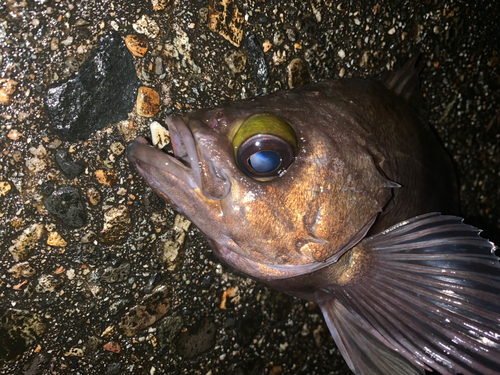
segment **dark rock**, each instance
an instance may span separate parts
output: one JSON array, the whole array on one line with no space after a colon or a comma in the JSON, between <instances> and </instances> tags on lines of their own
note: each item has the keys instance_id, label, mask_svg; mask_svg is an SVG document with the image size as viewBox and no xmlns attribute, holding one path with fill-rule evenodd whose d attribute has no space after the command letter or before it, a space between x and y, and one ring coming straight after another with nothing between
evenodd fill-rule
<instances>
[{"instance_id":1,"label":"dark rock","mask_svg":"<svg viewBox=\"0 0 500 375\"><path fill-rule=\"evenodd\" d=\"M38 314L34 314L26 311L10 309L4 312L0 318L0 363L4 361L11 361L16 359L32 345L42 337L46 330L46 325Z\"/></svg>"},{"instance_id":2,"label":"dark rock","mask_svg":"<svg viewBox=\"0 0 500 375\"><path fill-rule=\"evenodd\" d=\"M44 199L44 207L63 224L71 228L80 228L85 225L87 218L86 210L78 189L74 187L65 186L60 188Z\"/></svg>"},{"instance_id":3,"label":"dark rock","mask_svg":"<svg viewBox=\"0 0 500 375\"><path fill-rule=\"evenodd\" d=\"M129 274L131 267L130 263L124 263L116 268L110 267L106 268L100 278L104 282L109 283L122 282L126 280Z\"/></svg>"},{"instance_id":4,"label":"dark rock","mask_svg":"<svg viewBox=\"0 0 500 375\"><path fill-rule=\"evenodd\" d=\"M165 315L170 310L170 289L165 286L159 286L150 294L146 295L140 303L132 308L123 316L119 326L124 332L126 336L131 337L141 330L146 328L153 324Z\"/></svg>"},{"instance_id":5,"label":"dark rock","mask_svg":"<svg viewBox=\"0 0 500 375\"><path fill-rule=\"evenodd\" d=\"M181 317L175 317L167 316L162 320L161 324L158 329L157 337L160 348L166 348L174 339L178 335L181 330L183 325L183 321Z\"/></svg>"},{"instance_id":6,"label":"dark rock","mask_svg":"<svg viewBox=\"0 0 500 375\"><path fill-rule=\"evenodd\" d=\"M313 38L317 35L318 31L318 25L316 21L311 17L306 17L301 21L300 30L309 38Z\"/></svg>"},{"instance_id":7,"label":"dark rock","mask_svg":"<svg viewBox=\"0 0 500 375\"><path fill-rule=\"evenodd\" d=\"M144 200L143 198L144 205L147 211L152 213L153 212L158 212L164 209L166 204L162 199L155 194L151 188L147 188L144 194Z\"/></svg>"},{"instance_id":8,"label":"dark rock","mask_svg":"<svg viewBox=\"0 0 500 375\"><path fill-rule=\"evenodd\" d=\"M207 274L203 276L203 277L200 284L201 289L206 290L208 290L210 287L212 283L214 277L213 274Z\"/></svg>"},{"instance_id":9,"label":"dark rock","mask_svg":"<svg viewBox=\"0 0 500 375\"><path fill-rule=\"evenodd\" d=\"M119 299L110 305L109 310L110 315L115 315L119 312L126 306L129 301L126 299Z\"/></svg>"},{"instance_id":10,"label":"dark rock","mask_svg":"<svg viewBox=\"0 0 500 375\"><path fill-rule=\"evenodd\" d=\"M45 181L41 186L41 194L45 196L48 196L52 194L55 189L55 180L48 180L50 181Z\"/></svg>"},{"instance_id":11,"label":"dark rock","mask_svg":"<svg viewBox=\"0 0 500 375\"><path fill-rule=\"evenodd\" d=\"M162 274L158 272L150 276L150 277L147 283L144 288L144 292L147 293L151 293L151 292L156 285L158 285L162 278Z\"/></svg>"},{"instance_id":12,"label":"dark rock","mask_svg":"<svg viewBox=\"0 0 500 375\"><path fill-rule=\"evenodd\" d=\"M121 363L110 363L106 368L106 375L116 375L121 373Z\"/></svg>"},{"instance_id":13,"label":"dark rock","mask_svg":"<svg viewBox=\"0 0 500 375\"><path fill-rule=\"evenodd\" d=\"M131 54L127 49L121 36L115 32L110 32L100 38L97 48L93 53L82 65L78 71L65 80L49 86L44 96L44 102L48 112L53 130L62 138L69 141L85 140L96 131L109 124L125 120L133 109L140 82L137 77Z\"/></svg>"},{"instance_id":14,"label":"dark rock","mask_svg":"<svg viewBox=\"0 0 500 375\"><path fill-rule=\"evenodd\" d=\"M228 317L227 318L224 327L227 330L231 330L235 328L236 322L236 318L231 316L230 316Z\"/></svg>"},{"instance_id":15,"label":"dark rock","mask_svg":"<svg viewBox=\"0 0 500 375\"><path fill-rule=\"evenodd\" d=\"M265 85L268 79L268 69L266 61L264 52L256 36L252 34L248 36L247 48L248 52L248 60L250 64L253 68L256 79L257 85L261 86Z\"/></svg>"},{"instance_id":16,"label":"dark rock","mask_svg":"<svg viewBox=\"0 0 500 375\"><path fill-rule=\"evenodd\" d=\"M47 353L39 353L39 354L35 356L28 368L24 373L24 375L34 375L41 374L45 366L48 362L49 361L49 357Z\"/></svg>"},{"instance_id":17,"label":"dark rock","mask_svg":"<svg viewBox=\"0 0 500 375\"><path fill-rule=\"evenodd\" d=\"M262 314L255 310L251 310L251 311L238 317L237 318L235 328L236 340L241 346L245 346L250 345L256 335L262 327Z\"/></svg>"},{"instance_id":18,"label":"dark rock","mask_svg":"<svg viewBox=\"0 0 500 375\"><path fill-rule=\"evenodd\" d=\"M188 359L195 357L213 348L215 344L216 327L213 322L213 319L206 318L189 328L187 331L180 334L178 345L178 351L180 355Z\"/></svg>"},{"instance_id":19,"label":"dark rock","mask_svg":"<svg viewBox=\"0 0 500 375\"><path fill-rule=\"evenodd\" d=\"M74 162L71 158L69 154L66 150L58 150L56 153L55 161L64 174L68 179L73 179L81 174L85 169L85 164L82 162Z\"/></svg>"},{"instance_id":20,"label":"dark rock","mask_svg":"<svg viewBox=\"0 0 500 375\"><path fill-rule=\"evenodd\" d=\"M261 24L266 24L268 23L268 19L267 16L263 15L260 15L258 18L258 22Z\"/></svg>"}]
</instances>

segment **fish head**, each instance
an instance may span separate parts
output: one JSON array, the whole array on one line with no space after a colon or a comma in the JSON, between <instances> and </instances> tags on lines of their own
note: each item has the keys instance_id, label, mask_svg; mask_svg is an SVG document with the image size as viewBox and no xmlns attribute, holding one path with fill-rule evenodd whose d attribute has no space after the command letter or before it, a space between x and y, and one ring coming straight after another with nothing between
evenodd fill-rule
<instances>
[{"instance_id":1,"label":"fish head","mask_svg":"<svg viewBox=\"0 0 500 375\"><path fill-rule=\"evenodd\" d=\"M173 156L154 148L144 139L138 139L129 146L127 154L129 160L156 193L193 222L209 241L217 256L230 265L252 277L262 280L288 277L309 272L337 259L346 251L362 239L391 196L387 181L378 168L374 155L363 136L363 129L355 125L318 90L280 93L266 97L234 103L226 107L195 112L179 117L166 118L172 144Z\"/></svg>"}]
</instances>

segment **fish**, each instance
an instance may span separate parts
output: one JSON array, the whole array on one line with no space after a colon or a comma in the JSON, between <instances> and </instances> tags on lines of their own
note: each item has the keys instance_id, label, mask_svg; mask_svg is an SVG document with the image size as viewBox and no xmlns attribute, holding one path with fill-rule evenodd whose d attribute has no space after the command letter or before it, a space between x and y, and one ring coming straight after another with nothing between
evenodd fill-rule
<instances>
[{"instance_id":1,"label":"fish","mask_svg":"<svg viewBox=\"0 0 500 375\"><path fill-rule=\"evenodd\" d=\"M376 79L349 78L312 83L302 87L235 102L216 108L199 110L165 119L171 139L172 153L154 148L146 138L138 137L127 147L127 158L154 191L199 228L220 260L240 272L277 290L319 304L334 340L352 372L359 375L378 374L423 374L428 370L444 374L500 374L500 267L494 243L480 236L480 230L467 224L459 215L456 178L451 160L415 106L421 97L418 86L421 67L416 56L401 68Z\"/></svg>"}]
</instances>

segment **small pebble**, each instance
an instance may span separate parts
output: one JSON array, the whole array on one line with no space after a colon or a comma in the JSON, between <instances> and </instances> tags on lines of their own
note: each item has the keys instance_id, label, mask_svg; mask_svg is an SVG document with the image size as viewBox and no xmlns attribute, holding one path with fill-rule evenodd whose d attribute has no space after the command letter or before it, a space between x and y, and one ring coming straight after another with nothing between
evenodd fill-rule
<instances>
[{"instance_id":1,"label":"small pebble","mask_svg":"<svg viewBox=\"0 0 500 375\"><path fill-rule=\"evenodd\" d=\"M50 45L50 49L53 51L57 50L59 47L59 39L57 37L53 37L51 40Z\"/></svg>"},{"instance_id":2,"label":"small pebble","mask_svg":"<svg viewBox=\"0 0 500 375\"><path fill-rule=\"evenodd\" d=\"M140 116L147 117L152 117L157 114L159 110L160 100L159 94L154 90L150 88L144 86L139 88L137 99L137 112Z\"/></svg>"},{"instance_id":3,"label":"small pebble","mask_svg":"<svg viewBox=\"0 0 500 375\"><path fill-rule=\"evenodd\" d=\"M152 141L153 146L159 149L161 149L166 146L170 143L170 134L168 130L159 123L155 121L150 124L150 129Z\"/></svg>"},{"instance_id":4,"label":"small pebble","mask_svg":"<svg viewBox=\"0 0 500 375\"><path fill-rule=\"evenodd\" d=\"M155 11L160 11L165 9L170 1L171 0L151 0L151 2Z\"/></svg>"},{"instance_id":5,"label":"small pebble","mask_svg":"<svg viewBox=\"0 0 500 375\"><path fill-rule=\"evenodd\" d=\"M151 294L146 295L140 303L140 304L133 307L124 315L119 325L120 328L122 329L126 336L131 337L137 334L141 330L146 328L153 324L167 313L170 309L170 291L168 287L164 285L162 285L155 288Z\"/></svg>"},{"instance_id":6,"label":"small pebble","mask_svg":"<svg viewBox=\"0 0 500 375\"><path fill-rule=\"evenodd\" d=\"M288 39L293 42L296 40L296 34L294 30L290 28L286 30L286 34Z\"/></svg>"},{"instance_id":7,"label":"small pebble","mask_svg":"<svg viewBox=\"0 0 500 375\"><path fill-rule=\"evenodd\" d=\"M137 57L144 57L148 49L148 43L146 39L143 35L132 35L132 34L126 36L125 41L127 47L132 54Z\"/></svg>"},{"instance_id":8,"label":"small pebble","mask_svg":"<svg viewBox=\"0 0 500 375\"><path fill-rule=\"evenodd\" d=\"M116 342L108 342L102 347L106 350L115 353L119 353L121 352L121 348L119 344Z\"/></svg>"},{"instance_id":9,"label":"small pebble","mask_svg":"<svg viewBox=\"0 0 500 375\"><path fill-rule=\"evenodd\" d=\"M96 188L92 187L87 190L87 197L90 203L94 206L98 205L100 203L101 197L100 193Z\"/></svg>"},{"instance_id":10,"label":"small pebble","mask_svg":"<svg viewBox=\"0 0 500 375\"><path fill-rule=\"evenodd\" d=\"M83 357L84 355L84 353L82 349L78 348L72 348L67 352L63 355L68 356Z\"/></svg>"},{"instance_id":11,"label":"small pebble","mask_svg":"<svg viewBox=\"0 0 500 375\"><path fill-rule=\"evenodd\" d=\"M94 173L98 182L103 185L109 187L111 187L115 185L117 180L117 177L115 173L111 171L98 170L94 172Z\"/></svg>"},{"instance_id":12,"label":"small pebble","mask_svg":"<svg viewBox=\"0 0 500 375\"><path fill-rule=\"evenodd\" d=\"M7 135L8 138L12 140L17 140L21 137L24 136L19 131L15 129L11 129Z\"/></svg>"},{"instance_id":13,"label":"small pebble","mask_svg":"<svg viewBox=\"0 0 500 375\"><path fill-rule=\"evenodd\" d=\"M92 231L88 231L87 233L83 235L80 241L83 244L92 242L96 237L96 233Z\"/></svg>"},{"instance_id":14,"label":"small pebble","mask_svg":"<svg viewBox=\"0 0 500 375\"><path fill-rule=\"evenodd\" d=\"M79 69L80 65L77 59L73 56L69 56L65 61L66 67L67 65L70 70L70 71L75 72Z\"/></svg>"},{"instance_id":15,"label":"small pebble","mask_svg":"<svg viewBox=\"0 0 500 375\"><path fill-rule=\"evenodd\" d=\"M105 212L104 217L104 225L102 230L100 233L100 241L104 243L120 242L125 240L128 236L132 225L129 209L124 205L120 205L120 206L112 208Z\"/></svg>"},{"instance_id":16,"label":"small pebble","mask_svg":"<svg viewBox=\"0 0 500 375\"><path fill-rule=\"evenodd\" d=\"M284 41L284 36L282 32L280 31L276 31L273 37L273 41L274 45L278 45L277 46L281 45Z\"/></svg>"},{"instance_id":17,"label":"small pebble","mask_svg":"<svg viewBox=\"0 0 500 375\"><path fill-rule=\"evenodd\" d=\"M73 42L73 38L72 36L68 36L65 40L61 41L60 44L67 46L71 45Z\"/></svg>"},{"instance_id":18,"label":"small pebble","mask_svg":"<svg viewBox=\"0 0 500 375\"><path fill-rule=\"evenodd\" d=\"M58 287L62 285L62 281L51 275L43 275L38 279L38 283L35 288L36 292L41 293L50 293L55 291Z\"/></svg>"},{"instance_id":19,"label":"small pebble","mask_svg":"<svg viewBox=\"0 0 500 375\"><path fill-rule=\"evenodd\" d=\"M307 63L300 58L296 58L290 62L287 68L288 84L290 88L294 88L302 86L310 82L311 79Z\"/></svg>"},{"instance_id":20,"label":"small pebble","mask_svg":"<svg viewBox=\"0 0 500 375\"><path fill-rule=\"evenodd\" d=\"M10 79L0 79L0 104L3 105L10 105L12 101L12 96L16 90L18 83L17 81Z\"/></svg>"},{"instance_id":21,"label":"small pebble","mask_svg":"<svg viewBox=\"0 0 500 375\"><path fill-rule=\"evenodd\" d=\"M110 149L112 153L116 155L120 155L124 152L125 148L123 144L120 142L116 142L112 144L111 143Z\"/></svg>"},{"instance_id":22,"label":"small pebble","mask_svg":"<svg viewBox=\"0 0 500 375\"><path fill-rule=\"evenodd\" d=\"M43 234L45 229L43 225L38 223L32 225L24 230L21 234L17 239L13 240L13 245L8 248L13 257L16 262L26 260L38 241L40 240Z\"/></svg>"},{"instance_id":23,"label":"small pebble","mask_svg":"<svg viewBox=\"0 0 500 375\"><path fill-rule=\"evenodd\" d=\"M69 280L73 280L75 276L75 271L74 269L70 269L66 271L66 276Z\"/></svg>"},{"instance_id":24,"label":"small pebble","mask_svg":"<svg viewBox=\"0 0 500 375\"><path fill-rule=\"evenodd\" d=\"M31 147L29 148L29 152L35 156L41 157L42 158L46 156L47 152L44 146L40 144L37 148L33 147Z\"/></svg>"},{"instance_id":25,"label":"small pebble","mask_svg":"<svg viewBox=\"0 0 500 375\"><path fill-rule=\"evenodd\" d=\"M36 272L30 265L28 262L19 262L21 263L17 263L8 270L9 274L10 272L14 278L28 278L34 275Z\"/></svg>"},{"instance_id":26,"label":"small pebble","mask_svg":"<svg viewBox=\"0 0 500 375\"><path fill-rule=\"evenodd\" d=\"M5 181L0 181L0 197L3 196L4 196L11 190L11 186L9 182Z\"/></svg>"},{"instance_id":27,"label":"small pebble","mask_svg":"<svg viewBox=\"0 0 500 375\"><path fill-rule=\"evenodd\" d=\"M247 60L247 56L241 51L237 50L233 50L226 53L225 58L226 63L230 69L232 73L236 74L237 73L241 73L245 68Z\"/></svg>"},{"instance_id":28,"label":"small pebble","mask_svg":"<svg viewBox=\"0 0 500 375\"><path fill-rule=\"evenodd\" d=\"M50 232L48 236L47 243L49 246L60 247L66 247L67 245L67 243L61 236L58 232Z\"/></svg>"},{"instance_id":29,"label":"small pebble","mask_svg":"<svg viewBox=\"0 0 500 375\"><path fill-rule=\"evenodd\" d=\"M23 160L23 156L21 152L19 150L15 150L12 155L13 158L15 162L19 162Z\"/></svg>"},{"instance_id":30,"label":"small pebble","mask_svg":"<svg viewBox=\"0 0 500 375\"><path fill-rule=\"evenodd\" d=\"M232 44L238 48L243 38L243 33L244 19L243 15L239 10L235 2L229 1L223 1L221 4L223 9L220 12L215 6L215 2L209 2L209 19L208 26L210 30L222 36Z\"/></svg>"},{"instance_id":31,"label":"small pebble","mask_svg":"<svg viewBox=\"0 0 500 375\"><path fill-rule=\"evenodd\" d=\"M269 51L272 47L272 43L268 40L265 40L263 43L263 51L265 52Z\"/></svg>"},{"instance_id":32,"label":"small pebble","mask_svg":"<svg viewBox=\"0 0 500 375\"><path fill-rule=\"evenodd\" d=\"M156 21L155 21L147 15L143 14L141 18L131 25L136 32L143 34L152 39L156 38L160 30L159 26L157 25Z\"/></svg>"},{"instance_id":33,"label":"small pebble","mask_svg":"<svg viewBox=\"0 0 500 375\"><path fill-rule=\"evenodd\" d=\"M163 72L163 65L162 58L158 56L158 57L155 58L155 74L157 75L161 75Z\"/></svg>"}]
</instances>

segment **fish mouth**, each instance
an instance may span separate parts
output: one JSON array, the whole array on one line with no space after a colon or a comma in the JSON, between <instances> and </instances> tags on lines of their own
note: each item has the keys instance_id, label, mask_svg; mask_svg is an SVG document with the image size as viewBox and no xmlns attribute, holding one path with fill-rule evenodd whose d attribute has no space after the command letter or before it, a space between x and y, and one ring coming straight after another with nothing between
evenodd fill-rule
<instances>
[{"instance_id":1,"label":"fish mouth","mask_svg":"<svg viewBox=\"0 0 500 375\"><path fill-rule=\"evenodd\" d=\"M135 140L128 146L126 155L129 160L150 185L155 185L156 189L167 195L175 183L179 183L191 189L199 189L206 198L217 200L221 200L228 194L230 185L222 172L217 169L211 160L200 160L200 154L194 134L181 117L169 118L165 119L170 135L171 152L168 146L164 147L165 151L157 149L144 138L140 137ZM162 186L158 173L168 177L170 186ZM210 166L202 170L202 165Z\"/></svg>"}]
</instances>

